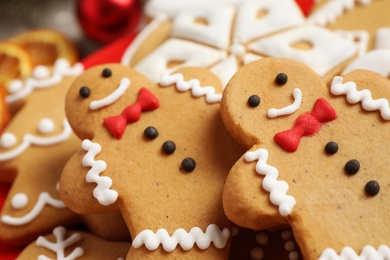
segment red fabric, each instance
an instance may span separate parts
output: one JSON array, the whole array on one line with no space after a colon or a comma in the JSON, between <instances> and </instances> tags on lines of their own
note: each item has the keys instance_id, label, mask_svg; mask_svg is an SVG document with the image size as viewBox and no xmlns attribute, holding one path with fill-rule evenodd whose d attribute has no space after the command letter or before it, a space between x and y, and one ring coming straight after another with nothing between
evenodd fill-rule
<instances>
[{"instance_id":1,"label":"red fabric","mask_svg":"<svg viewBox=\"0 0 390 260\"><path fill-rule=\"evenodd\" d=\"M298 117L294 124L294 126L292 129L277 133L274 137L275 142L288 152L294 152L297 150L300 140L302 136L312 136L320 130L321 124L331 121L337 118L336 112L330 104L323 98L319 98L315 103L312 111L304 114Z\"/></svg>"},{"instance_id":2,"label":"red fabric","mask_svg":"<svg viewBox=\"0 0 390 260\"><path fill-rule=\"evenodd\" d=\"M141 115L141 111L149 111L157 109L159 105L158 99L150 92L145 88L141 88L138 95L137 101L133 104L128 106L124 109L120 115L114 116L109 117L104 120L103 124L112 135L117 139L121 139L126 127L127 123L132 123L138 121Z\"/></svg>"},{"instance_id":3,"label":"red fabric","mask_svg":"<svg viewBox=\"0 0 390 260\"><path fill-rule=\"evenodd\" d=\"M90 55L86 57L80 61L83 65L85 69L98 65L108 63L120 63L120 62L125 51L135 37L137 33L133 33L124 36L117 40L109 44L97 51Z\"/></svg>"}]
</instances>

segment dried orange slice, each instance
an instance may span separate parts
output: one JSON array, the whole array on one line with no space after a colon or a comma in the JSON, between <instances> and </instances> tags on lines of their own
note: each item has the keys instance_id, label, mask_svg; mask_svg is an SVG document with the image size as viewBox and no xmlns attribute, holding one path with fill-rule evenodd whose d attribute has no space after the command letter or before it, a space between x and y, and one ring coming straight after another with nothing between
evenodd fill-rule
<instances>
[{"instance_id":1,"label":"dried orange slice","mask_svg":"<svg viewBox=\"0 0 390 260\"><path fill-rule=\"evenodd\" d=\"M12 37L7 40L12 42L26 49L31 56L33 61L34 66L40 65L44 65L48 66L53 65L56 60L60 58L63 58L67 60L72 64L78 61L78 52L76 47L73 42L68 39L65 35L56 31L47 29L39 29L21 33Z\"/></svg>"},{"instance_id":2,"label":"dried orange slice","mask_svg":"<svg viewBox=\"0 0 390 260\"><path fill-rule=\"evenodd\" d=\"M33 67L32 60L30 56L26 51L26 50L15 44L8 42L0 42L0 86L5 86L10 80L18 78L25 78L31 75Z\"/></svg>"}]
</instances>

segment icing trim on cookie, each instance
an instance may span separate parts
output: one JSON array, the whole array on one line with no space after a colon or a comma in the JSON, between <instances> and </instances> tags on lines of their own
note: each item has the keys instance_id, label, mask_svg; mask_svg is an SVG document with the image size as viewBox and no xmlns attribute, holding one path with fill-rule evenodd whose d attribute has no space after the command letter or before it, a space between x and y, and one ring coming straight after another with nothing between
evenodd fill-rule
<instances>
[{"instance_id":1,"label":"icing trim on cookie","mask_svg":"<svg viewBox=\"0 0 390 260\"><path fill-rule=\"evenodd\" d=\"M299 88L295 88L293 92L294 102L291 104L285 107L279 109L275 108L272 108L268 110L267 115L269 118L273 118L281 116L293 114L295 112L299 109L302 102L302 93L300 89Z\"/></svg>"},{"instance_id":2,"label":"icing trim on cookie","mask_svg":"<svg viewBox=\"0 0 390 260\"><path fill-rule=\"evenodd\" d=\"M50 194L46 192L42 192L39 196L37 202L31 211L25 215L21 217L13 217L6 215L2 216L1 221L6 224L16 226L24 225L30 222L34 219L42 212L43 208L47 205L60 209L62 209L66 208L66 205L59 199L54 199L54 198L50 196ZM21 198L23 197L18 197Z\"/></svg>"},{"instance_id":3,"label":"icing trim on cookie","mask_svg":"<svg viewBox=\"0 0 390 260\"><path fill-rule=\"evenodd\" d=\"M215 88L212 86L200 86L200 83L198 79L192 79L185 82L184 77L182 73L176 73L171 75L170 76L168 72L164 72L161 77L159 84L164 87L169 86L175 84L177 89L182 92L186 91L191 90L192 95L196 97L205 96L208 103L212 103L221 102L222 94L215 93Z\"/></svg>"},{"instance_id":4,"label":"icing trim on cookie","mask_svg":"<svg viewBox=\"0 0 390 260\"><path fill-rule=\"evenodd\" d=\"M346 66L341 74L343 75L358 69L370 70L378 73L387 78L390 74L390 49L378 49L370 51L364 55L354 60L347 66Z\"/></svg>"},{"instance_id":5,"label":"icing trim on cookie","mask_svg":"<svg viewBox=\"0 0 390 260\"><path fill-rule=\"evenodd\" d=\"M135 248L139 248L144 245L145 245L147 249L152 251L157 249L161 244L166 252L171 252L176 249L177 245L179 244L183 250L187 251L193 248L195 243L199 249L204 250L210 247L210 244L213 243L216 248L220 249L225 247L227 242L230 235L230 229L225 228L221 231L218 226L214 224L210 224L207 228L205 234L200 227L192 227L189 233L182 228L176 229L171 237L166 229L159 229L155 233L151 230L148 229L141 232L133 239L132 246Z\"/></svg>"},{"instance_id":6,"label":"icing trim on cookie","mask_svg":"<svg viewBox=\"0 0 390 260\"><path fill-rule=\"evenodd\" d=\"M92 101L89 106L91 110L96 110L114 103L122 96L123 96L130 85L130 79L126 78L122 78L120 83L118 86L112 93L105 97L99 100Z\"/></svg>"},{"instance_id":7,"label":"icing trim on cookie","mask_svg":"<svg viewBox=\"0 0 390 260\"><path fill-rule=\"evenodd\" d=\"M9 151L0 154L0 161L4 161L16 158L29 148L29 147L33 145L38 146L48 146L61 143L69 139L72 133L72 130L67 120L68 119L64 119L63 124L63 131L59 135L47 137L41 137L35 136L29 133L23 135L23 139L21 144L15 148ZM2 135L8 134L7 135L11 134L6 132ZM9 135L13 137L13 134Z\"/></svg>"},{"instance_id":8,"label":"icing trim on cookie","mask_svg":"<svg viewBox=\"0 0 390 260\"><path fill-rule=\"evenodd\" d=\"M58 59L55 63L53 69L52 75L50 77L49 69L41 65L36 67L33 73L33 77L30 77L23 81L18 79L10 82L9 87L11 94L6 97L5 99L8 104L21 100L27 96L35 89L45 88L50 87L59 83L62 81L63 77L70 76L78 76L83 72L84 68L81 63L75 63L72 67L66 59Z\"/></svg>"},{"instance_id":9,"label":"icing trim on cookie","mask_svg":"<svg viewBox=\"0 0 390 260\"><path fill-rule=\"evenodd\" d=\"M363 109L370 111L379 110L382 118L386 120L390 120L390 113L389 102L386 98L382 98L374 100L371 95L371 91L367 89L364 89L358 92L357 88L356 83L351 81L343 83L343 77L337 76L333 78L330 90L332 94L337 95L341 95L345 94L346 98L349 103L354 104L361 102Z\"/></svg>"},{"instance_id":10,"label":"icing trim on cookie","mask_svg":"<svg viewBox=\"0 0 390 260\"><path fill-rule=\"evenodd\" d=\"M335 260L346 259L367 260L390 259L390 249L388 246L384 245L379 246L377 250L372 246L368 245L364 246L359 256L351 247L344 247L341 251L340 255L338 255L334 249L329 248L325 249L319 258L319 260Z\"/></svg>"},{"instance_id":11,"label":"icing trim on cookie","mask_svg":"<svg viewBox=\"0 0 390 260\"><path fill-rule=\"evenodd\" d=\"M288 183L282 180L277 180L279 173L277 168L266 163L268 159L269 155L267 150L262 148L254 151L248 151L245 155L245 160L248 162L252 162L258 160L255 167L256 172L260 174L265 176L262 183L262 187L267 191L270 192L270 199L271 203L279 207L279 211L280 215L285 216L289 215L296 203L295 197L286 194L289 189Z\"/></svg>"},{"instance_id":12,"label":"icing trim on cookie","mask_svg":"<svg viewBox=\"0 0 390 260\"><path fill-rule=\"evenodd\" d=\"M107 166L106 162L102 160L95 161L95 156L101 152L101 147L98 143L94 143L87 139L82 141L82 149L88 152L86 154L82 160L82 166L91 168L86 175L86 180L89 184L93 182L97 184L93 191L93 196L98 200L101 205L107 206L113 204L117 200L118 196L118 192L109 188L112 186L112 179L107 176L98 176L106 170Z\"/></svg>"},{"instance_id":13,"label":"icing trim on cookie","mask_svg":"<svg viewBox=\"0 0 390 260\"><path fill-rule=\"evenodd\" d=\"M343 15L344 11L346 10L348 11L353 9L355 4L355 0L331 0L321 8L317 11L311 14L307 19L308 22L311 23L319 25L324 26L331 23L334 23L337 18Z\"/></svg>"},{"instance_id":14,"label":"icing trim on cookie","mask_svg":"<svg viewBox=\"0 0 390 260\"><path fill-rule=\"evenodd\" d=\"M83 255L85 251L81 247L77 247L72 250L66 257L65 255L65 251L69 246L73 245L78 242L82 239L81 235L79 233L75 233L65 239L66 229L61 226L54 228L53 233L57 241L53 242L48 240L43 236L39 236L36 242L36 246L40 246L45 248L55 253L56 253L56 259L61 260L73 260ZM46 260L51 259L44 255L39 255L38 258L40 260Z\"/></svg>"}]
</instances>

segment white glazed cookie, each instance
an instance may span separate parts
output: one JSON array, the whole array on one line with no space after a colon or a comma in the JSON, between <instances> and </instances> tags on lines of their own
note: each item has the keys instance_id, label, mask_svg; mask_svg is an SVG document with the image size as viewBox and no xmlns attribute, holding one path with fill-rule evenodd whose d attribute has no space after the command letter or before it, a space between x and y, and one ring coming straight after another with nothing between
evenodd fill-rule
<instances>
[{"instance_id":1,"label":"white glazed cookie","mask_svg":"<svg viewBox=\"0 0 390 260\"><path fill-rule=\"evenodd\" d=\"M343 65L357 54L357 47L354 41L344 38L326 29L313 25L308 25L301 11L294 0L279 0L271 1L263 0L235 1L203 0L199 1L165 0L147 1L144 12L152 20L139 34L125 52L122 58L122 64L131 66L150 78L153 82L158 82L162 73L166 71L172 72L181 66L194 66L207 67L218 76L225 86L233 74L243 65L263 57L274 56L293 58L305 63L314 69L319 75L328 79L340 71ZM302 49L301 43L306 43L310 50ZM327 53L326 57L321 53Z\"/></svg>"}]
</instances>

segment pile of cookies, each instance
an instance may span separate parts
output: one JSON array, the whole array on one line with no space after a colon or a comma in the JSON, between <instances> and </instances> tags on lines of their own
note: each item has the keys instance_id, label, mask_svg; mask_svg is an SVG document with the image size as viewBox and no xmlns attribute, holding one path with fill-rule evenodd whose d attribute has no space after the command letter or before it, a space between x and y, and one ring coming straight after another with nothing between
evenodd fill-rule
<instances>
[{"instance_id":1,"label":"pile of cookies","mask_svg":"<svg viewBox=\"0 0 390 260\"><path fill-rule=\"evenodd\" d=\"M9 92L4 101L13 112L0 137L0 182L11 185L0 215L0 239L4 244L24 247L17 259L293 259L390 259L390 225L386 201L389 193L390 178L386 174L386 159L390 114L390 71L389 56L390 22L377 13L390 8L390 2L385 0L357 0L299 1L287 0L215 1L149 0L144 7L147 23L125 50L113 45L78 62L60 57L51 64L36 66L28 76L7 83ZM119 54L117 62L101 64L102 57L114 49Z\"/></svg>"}]
</instances>

